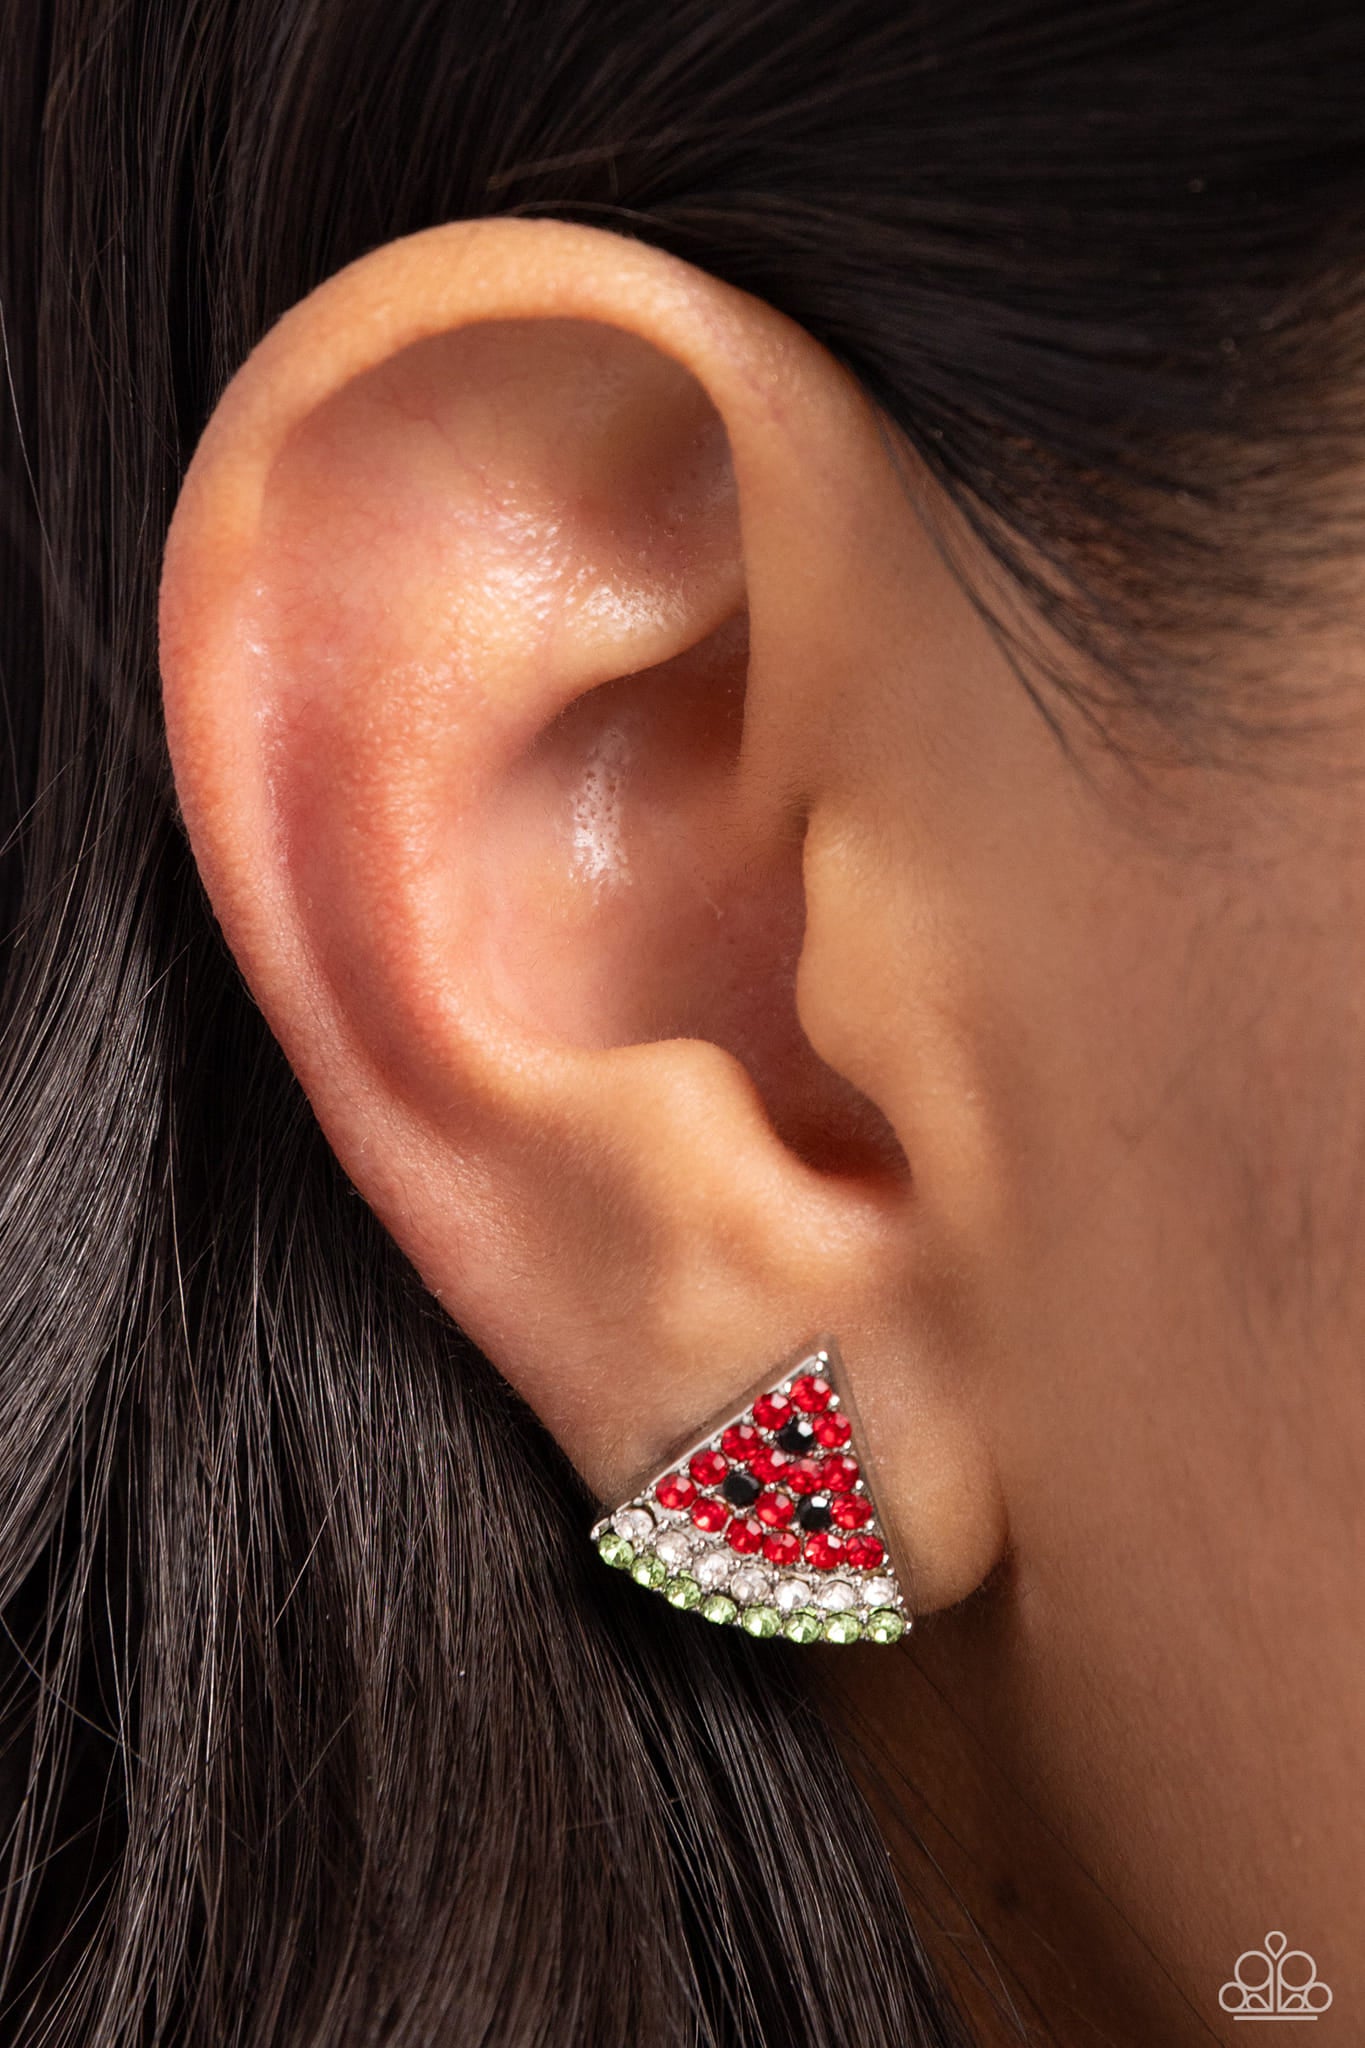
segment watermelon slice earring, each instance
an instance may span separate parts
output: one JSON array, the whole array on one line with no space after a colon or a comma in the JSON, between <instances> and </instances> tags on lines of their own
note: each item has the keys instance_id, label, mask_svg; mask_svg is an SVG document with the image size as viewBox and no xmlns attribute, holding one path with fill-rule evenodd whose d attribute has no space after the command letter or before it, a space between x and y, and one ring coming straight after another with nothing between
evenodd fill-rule
<instances>
[{"instance_id":1,"label":"watermelon slice earring","mask_svg":"<svg viewBox=\"0 0 1365 2048\"><path fill-rule=\"evenodd\" d=\"M636 1493L595 1524L590 1535L602 1559L682 1610L693 1610L712 1623L738 1625L757 1638L782 1637L797 1643L896 1643L912 1623L857 1451L851 1402L836 1343L825 1336L708 1433L683 1448Z\"/></svg>"}]
</instances>

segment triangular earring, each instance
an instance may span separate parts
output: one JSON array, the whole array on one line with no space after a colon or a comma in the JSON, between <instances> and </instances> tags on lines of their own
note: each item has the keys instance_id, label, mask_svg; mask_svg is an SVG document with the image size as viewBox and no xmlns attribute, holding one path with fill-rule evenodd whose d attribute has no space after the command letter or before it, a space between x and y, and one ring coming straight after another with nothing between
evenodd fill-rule
<instances>
[{"instance_id":1,"label":"triangular earring","mask_svg":"<svg viewBox=\"0 0 1365 2048\"><path fill-rule=\"evenodd\" d=\"M605 1563L628 1572L637 1584L716 1624L736 1624L758 1638L782 1637L797 1643L897 1642L912 1625L902 1589L861 1463L848 1387L835 1341L827 1336L809 1348L742 1407L686 1446L632 1496L594 1525L590 1535Z\"/></svg>"}]
</instances>

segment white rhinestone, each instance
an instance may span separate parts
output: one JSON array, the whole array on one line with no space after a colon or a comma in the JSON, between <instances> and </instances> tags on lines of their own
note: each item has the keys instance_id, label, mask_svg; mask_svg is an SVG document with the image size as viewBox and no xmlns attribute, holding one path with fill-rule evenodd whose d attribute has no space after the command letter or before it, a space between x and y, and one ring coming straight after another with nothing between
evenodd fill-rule
<instances>
[{"instance_id":1,"label":"white rhinestone","mask_svg":"<svg viewBox=\"0 0 1365 2048\"><path fill-rule=\"evenodd\" d=\"M693 1567L693 1575L704 1590L715 1590L726 1584L734 1567L735 1559L726 1549L716 1548L701 1557Z\"/></svg>"},{"instance_id":2,"label":"white rhinestone","mask_svg":"<svg viewBox=\"0 0 1365 2048\"><path fill-rule=\"evenodd\" d=\"M679 1526L661 1533L654 1547L657 1554L668 1564L675 1567L685 1565L690 1558L697 1542L690 1531Z\"/></svg>"},{"instance_id":3,"label":"white rhinestone","mask_svg":"<svg viewBox=\"0 0 1365 2048\"><path fill-rule=\"evenodd\" d=\"M819 1607L829 1612L846 1612L856 1608L858 1601L857 1594L853 1586L845 1580L833 1579L819 1589L816 1598Z\"/></svg>"},{"instance_id":4,"label":"white rhinestone","mask_svg":"<svg viewBox=\"0 0 1365 2048\"><path fill-rule=\"evenodd\" d=\"M619 1509L612 1518L612 1525L616 1533L633 1543L645 1542L652 1534L655 1527L654 1519L648 1509L636 1505Z\"/></svg>"},{"instance_id":5,"label":"white rhinestone","mask_svg":"<svg viewBox=\"0 0 1365 2048\"><path fill-rule=\"evenodd\" d=\"M893 1606L897 1603L898 1589L895 1581L888 1577L874 1577L862 1581L861 1591L864 1604L870 1608Z\"/></svg>"},{"instance_id":6,"label":"white rhinestone","mask_svg":"<svg viewBox=\"0 0 1365 2048\"><path fill-rule=\"evenodd\" d=\"M784 1612L791 1612L811 1605L814 1597L814 1590L810 1583L800 1578L784 1578L779 1581L774 1598L776 1606Z\"/></svg>"},{"instance_id":7,"label":"white rhinestone","mask_svg":"<svg viewBox=\"0 0 1365 2048\"><path fill-rule=\"evenodd\" d=\"M735 1572L729 1583L729 1591L734 1598L744 1604L763 1602L770 1591L771 1581L769 1573L756 1568L750 1567Z\"/></svg>"}]
</instances>

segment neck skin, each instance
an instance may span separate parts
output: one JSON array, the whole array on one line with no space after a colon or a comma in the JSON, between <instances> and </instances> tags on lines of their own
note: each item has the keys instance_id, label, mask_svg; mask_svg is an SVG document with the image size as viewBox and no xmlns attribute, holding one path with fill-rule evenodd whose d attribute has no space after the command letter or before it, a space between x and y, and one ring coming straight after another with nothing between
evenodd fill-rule
<instances>
[{"instance_id":1,"label":"neck skin","mask_svg":"<svg viewBox=\"0 0 1365 2048\"><path fill-rule=\"evenodd\" d=\"M1001 1590L989 1587L968 1613L921 1622L904 1650L825 1674L825 1702L839 1742L884 1834L916 1930L967 2023L975 2048L1018 2048L1022 2042L1060 2048L1192 2047L1224 2038L1214 2019L1219 1979L1212 1981L1201 2012L1107 1890L1104 1871L1085 1867L1024 1760L968 1688L969 1669L988 1670L994 1658L989 1640Z\"/></svg>"},{"instance_id":2,"label":"neck skin","mask_svg":"<svg viewBox=\"0 0 1365 2048\"><path fill-rule=\"evenodd\" d=\"M1008 1566L972 1601L951 1613L924 1618L897 1651L823 1652L816 1686L838 1741L885 1837L915 1927L965 2020L974 2048L1017 2048L1023 2043L1060 2048L1197 2048L1245 2041L1244 2031L1219 2005L1219 1989L1233 1974L1240 1945L1229 1945L1216 1901L1206 1915L1164 1915L1180 1932L1163 1936L1163 1902L1133 1894L1132 1865L1142 1854L1154 1869L1161 1858L1148 1811L1120 1810L1121 1795L1106 1783L1083 1785L1070 1754L1045 1755L1027 1719L1009 1615L1018 1590ZM1342 1924L1344 1900L1330 1870L1317 1872L1321 1912L1308 1914L1321 1933L1289 1940L1313 1952L1338 2015L1359 2007L1365 1986L1333 1929ZM1260 1946L1268 1913L1261 1863L1252 1859L1225 1870L1222 1891L1239 1902L1243 1950ZM1111 1859L1076 1846L1081 1833L1115 1843ZM1283 1874L1309 1864L1284 1850ZM1172 1862L1170 1891L1180 1891L1180 1870Z\"/></svg>"}]
</instances>

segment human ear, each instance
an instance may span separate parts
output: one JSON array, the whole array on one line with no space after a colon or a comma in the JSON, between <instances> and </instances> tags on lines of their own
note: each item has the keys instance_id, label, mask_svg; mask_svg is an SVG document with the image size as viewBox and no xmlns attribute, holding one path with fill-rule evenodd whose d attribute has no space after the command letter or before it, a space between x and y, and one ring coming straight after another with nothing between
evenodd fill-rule
<instances>
[{"instance_id":1,"label":"human ear","mask_svg":"<svg viewBox=\"0 0 1365 2048\"><path fill-rule=\"evenodd\" d=\"M858 754L842 738L895 686L908 626L925 661L956 657L962 628L868 403L852 380L800 330L763 305L629 240L559 223L452 224L378 249L323 285L272 329L225 392L190 468L168 540L162 594L162 660L169 736L183 818L224 934L346 1171L437 1296L541 1417L594 1490L609 1501L816 1331L836 1332L918 1608L968 1593L1001 1554L1003 1519L987 1437L936 1333L933 1288L916 1253L917 1164L902 1110L906 1074L884 994L889 847L859 830Z\"/></svg>"}]
</instances>

